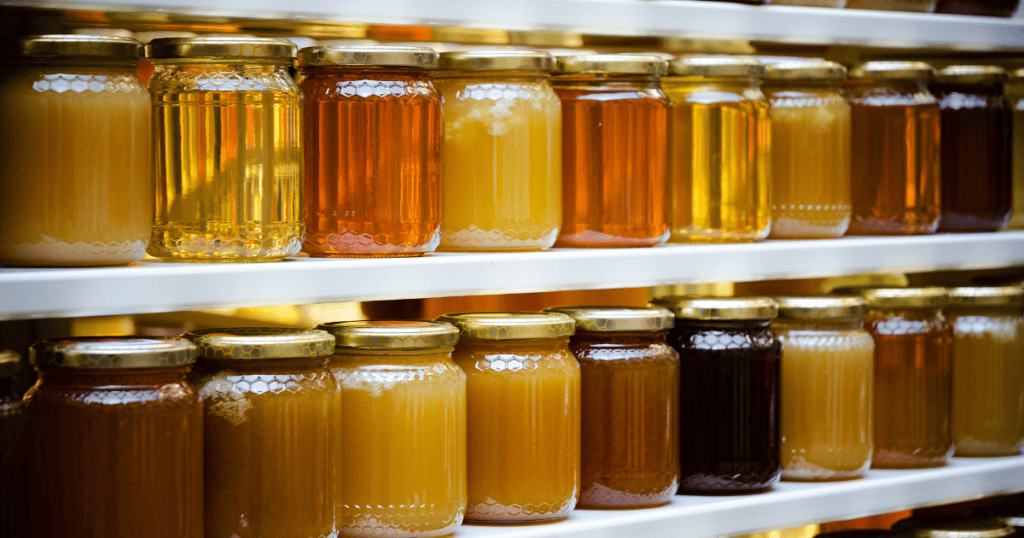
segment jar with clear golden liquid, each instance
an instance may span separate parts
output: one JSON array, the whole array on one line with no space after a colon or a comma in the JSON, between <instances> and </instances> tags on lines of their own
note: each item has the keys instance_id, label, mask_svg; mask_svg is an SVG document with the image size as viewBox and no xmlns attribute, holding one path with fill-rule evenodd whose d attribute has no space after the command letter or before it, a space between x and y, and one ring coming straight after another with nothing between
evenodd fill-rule
<instances>
[{"instance_id":1,"label":"jar with clear golden liquid","mask_svg":"<svg viewBox=\"0 0 1024 538\"><path fill-rule=\"evenodd\" d=\"M25 411L22 399L16 392L15 377L20 368L20 356L12 351L0 350L0 538L22 538L28 536L27 532L29 517L25 494L27 483L25 456Z\"/></svg>"},{"instance_id":2,"label":"jar with clear golden liquid","mask_svg":"<svg viewBox=\"0 0 1024 538\"><path fill-rule=\"evenodd\" d=\"M197 346L199 359L193 379L204 403L204 430L205 538L333 538L335 533L334 502L336 448L332 425L338 411L339 395L337 383L326 366L327 358L334 350L334 337L325 331L277 328L200 329L183 335Z\"/></svg>"},{"instance_id":3,"label":"jar with clear golden liquid","mask_svg":"<svg viewBox=\"0 0 1024 538\"><path fill-rule=\"evenodd\" d=\"M661 505L670 501L678 490L679 476L678 403L679 391L679 361L677 353L667 344L666 335L674 323L672 313L662 308L557 307L546 311L569 314L576 321L576 333L570 340L570 348L581 368L581 431L582 451L580 508L637 508Z\"/></svg>"},{"instance_id":4,"label":"jar with clear golden liquid","mask_svg":"<svg viewBox=\"0 0 1024 538\"><path fill-rule=\"evenodd\" d=\"M360 321L327 323L318 327L336 336L336 348L328 364L341 389L341 407L337 419L332 420L336 445L336 517L339 536L352 537L385 535L403 538L421 538L450 535L462 523L466 508L466 375L452 362L452 350L459 334L451 325L425 322Z\"/></svg>"},{"instance_id":5,"label":"jar with clear golden liquid","mask_svg":"<svg viewBox=\"0 0 1024 538\"><path fill-rule=\"evenodd\" d=\"M1011 112L1003 95L1003 83L1006 78L1006 71L1000 67L971 65L967 66L950 66L940 70L932 89L938 98L941 109L942 139L942 183L940 232L983 232L1000 230L1008 224L1012 214Z\"/></svg>"},{"instance_id":6,"label":"jar with clear golden liquid","mask_svg":"<svg viewBox=\"0 0 1024 538\"><path fill-rule=\"evenodd\" d=\"M76 35L50 35L25 38L14 43L0 71L0 160L0 263L7 265L50 266L98 266L125 265L142 259L148 244L153 214L150 96L136 74L136 61L142 53L142 44L130 38Z\"/></svg>"},{"instance_id":7,"label":"jar with clear golden liquid","mask_svg":"<svg viewBox=\"0 0 1024 538\"><path fill-rule=\"evenodd\" d=\"M1004 456L1020 454L1024 446L1024 339L1024 289L1017 287L963 287L950 289L950 303L945 312L953 331L953 434L957 456Z\"/></svg>"},{"instance_id":8,"label":"jar with clear golden liquid","mask_svg":"<svg viewBox=\"0 0 1024 538\"><path fill-rule=\"evenodd\" d=\"M31 535L35 538L203 538L203 407L198 393L187 378L195 357L195 345L179 338L106 338L98 337L43 341L32 345L30 357L40 377L23 399L27 415L28 491L31 519Z\"/></svg>"},{"instance_id":9,"label":"jar with clear golden liquid","mask_svg":"<svg viewBox=\"0 0 1024 538\"><path fill-rule=\"evenodd\" d=\"M1012 198L1013 202L1012 217L1008 227L1017 230L1024 229L1024 69L1019 69L1010 72L1008 82L1005 87L1005 96L1011 109L1012 121L1012 150L1011 154L1012 166Z\"/></svg>"},{"instance_id":10,"label":"jar with clear golden liquid","mask_svg":"<svg viewBox=\"0 0 1024 538\"><path fill-rule=\"evenodd\" d=\"M412 257L435 251L440 241L441 205L441 102L429 75L436 65L437 53L423 47L361 45L357 46L321 46L304 49L299 53L299 84L305 98L304 132L306 237L303 251L314 257Z\"/></svg>"},{"instance_id":11,"label":"jar with clear golden liquid","mask_svg":"<svg viewBox=\"0 0 1024 538\"><path fill-rule=\"evenodd\" d=\"M871 465L875 468L915 468L941 466L948 462L954 451L952 431L952 331L941 311L949 299L945 288L882 288L861 290L870 308L863 324L875 342L875 372L873 416L875 449Z\"/></svg>"},{"instance_id":12,"label":"jar with clear golden liquid","mask_svg":"<svg viewBox=\"0 0 1024 538\"><path fill-rule=\"evenodd\" d=\"M847 235L909 235L934 233L939 225L941 188L940 167L940 114L938 102L926 87L936 71L923 62L868 62L851 70L844 92L851 109L851 174L853 213Z\"/></svg>"},{"instance_id":13,"label":"jar with clear golden liquid","mask_svg":"<svg viewBox=\"0 0 1024 538\"><path fill-rule=\"evenodd\" d=\"M782 345L782 372L780 405L782 474L783 480L819 481L861 478L870 466L873 451L872 424L874 341L862 326L867 304L859 297L778 297L779 315L770 325Z\"/></svg>"},{"instance_id":14,"label":"jar with clear golden liquid","mask_svg":"<svg viewBox=\"0 0 1024 538\"><path fill-rule=\"evenodd\" d=\"M851 216L850 159L850 108L838 90L847 70L837 63L820 61L791 61L768 65L763 89L771 104L771 238L833 238L842 236L848 228Z\"/></svg>"},{"instance_id":15,"label":"jar with clear golden liquid","mask_svg":"<svg viewBox=\"0 0 1024 538\"><path fill-rule=\"evenodd\" d=\"M288 72L296 48L290 42L278 39L218 37L214 38L163 38L153 40L146 48L155 70L148 84L152 96L156 170L156 213L148 254L168 262L273 262L298 253L304 237L301 128L302 96Z\"/></svg>"},{"instance_id":16,"label":"jar with clear golden liquid","mask_svg":"<svg viewBox=\"0 0 1024 538\"><path fill-rule=\"evenodd\" d=\"M668 239L667 203L668 197L667 166L667 117L669 101L661 90L659 76L665 73L667 62L652 56L623 54L593 54L561 57L552 84L561 101L563 126L562 157L563 219L557 247L634 247L659 245Z\"/></svg>"},{"instance_id":17,"label":"jar with clear golden liquid","mask_svg":"<svg viewBox=\"0 0 1024 538\"><path fill-rule=\"evenodd\" d=\"M668 74L662 81L663 89L671 101L669 125L670 242L689 243L753 242L765 239L770 231L770 138L769 103L760 90L760 79L765 69L756 60L739 57L715 56L691 56L671 61Z\"/></svg>"},{"instance_id":18,"label":"jar with clear golden liquid","mask_svg":"<svg viewBox=\"0 0 1024 538\"><path fill-rule=\"evenodd\" d=\"M481 50L442 53L434 80L443 101L444 147L441 250L474 251L535 251L550 248L555 242L562 220L562 115L560 102L550 84L551 56L542 51Z\"/></svg>"},{"instance_id":19,"label":"jar with clear golden liquid","mask_svg":"<svg viewBox=\"0 0 1024 538\"><path fill-rule=\"evenodd\" d=\"M564 519L577 504L581 488L580 401L580 367L568 347L568 339L574 331L573 319L563 314L505 313L444 314L437 320L455 324L461 335L453 360L467 375L468 429L467 446L468 502L466 521L478 523L525 523Z\"/></svg>"}]
</instances>

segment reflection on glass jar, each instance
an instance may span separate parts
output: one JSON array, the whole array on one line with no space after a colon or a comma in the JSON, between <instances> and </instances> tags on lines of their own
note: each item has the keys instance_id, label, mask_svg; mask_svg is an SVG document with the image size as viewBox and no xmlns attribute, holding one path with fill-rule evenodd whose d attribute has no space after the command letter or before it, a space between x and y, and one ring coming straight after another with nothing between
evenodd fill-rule
<instances>
[{"instance_id":1,"label":"reflection on glass jar","mask_svg":"<svg viewBox=\"0 0 1024 538\"><path fill-rule=\"evenodd\" d=\"M195 346L180 338L79 338L39 342L32 346L30 358L40 375L36 384L26 394L29 488L32 534L34 538L203 538L203 410L198 394L186 377L195 358Z\"/></svg>"},{"instance_id":2,"label":"reflection on glass jar","mask_svg":"<svg viewBox=\"0 0 1024 538\"><path fill-rule=\"evenodd\" d=\"M25 495L26 483L24 426L25 422L25 411L21 397L16 392L14 382L20 367L20 356L12 351L0 350L0 538L19 538L28 536L28 515Z\"/></svg>"},{"instance_id":3,"label":"reflection on glass jar","mask_svg":"<svg viewBox=\"0 0 1024 538\"><path fill-rule=\"evenodd\" d=\"M0 163L0 263L11 265L65 266L125 265L143 257L149 240L153 214L150 97L136 74L136 61L143 51L140 42L127 38L75 35L53 35L25 38L10 49L0 76Z\"/></svg>"},{"instance_id":4,"label":"reflection on glass jar","mask_svg":"<svg viewBox=\"0 0 1024 538\"><path fill-rule=\"evenodd\" d=\"M334 337L326 332L313 330L265 328L236 328L193 331L183 336L197 345L199 360L194 381L203 399L204 421L205 538L331 538L334 532L334 468L336 453L331 426L339 400L337 384L326 366L327 358L334 350Z\"/></svg>"},{"instance_id":5,"label":"reflection on glass jar","mask_svg":"<svg viewBox=\"0 0 1024 538\"><path fill-rule=\"evenodd\" d=\"M459 327L461 338L454 355L455 362L467 374L468 432L467 454L468 494L467 521L491 523L519 523L563 519L575 507L580 490L580 368L568 347L568 337L574 333L573 319L563 314L514 313L510 314L447 314L437 319Z\"/></svg>"},{"instance_id":6,"label":"reflection on glass jar","mask_svg":"<svg viewBox=\"0 0 1024 538\"><path fill-rule=\"evenodd\" d=\"M466 376L452 361L452 347L457 340L457 331L448 324L421 322L356 321L328 323L318 327L336 336L336 349L328 364L341 389L340 419L332 421L337 445L336 516L340 536L391 536L402 538L445 536L451 534L461 523L466 509Z\"/></svg>"},{"instance_id":7,"label":"reflection on glass jar","mask_svg":"<svg viewBox=\"0 0 1024 538\"><path fill-rule=\"evenodd\" d=\"M1018 69L1010 72L1008 82L1005 87L1006 98L1011 109L1012 119L1011 129L1012 133L1012 156L1011 154L1013 183L1012 192L1013 205L1012 212L1012 218L1008 228L1015 229L1024 229L1024 69Z\"/></svg>"}]
</instances>

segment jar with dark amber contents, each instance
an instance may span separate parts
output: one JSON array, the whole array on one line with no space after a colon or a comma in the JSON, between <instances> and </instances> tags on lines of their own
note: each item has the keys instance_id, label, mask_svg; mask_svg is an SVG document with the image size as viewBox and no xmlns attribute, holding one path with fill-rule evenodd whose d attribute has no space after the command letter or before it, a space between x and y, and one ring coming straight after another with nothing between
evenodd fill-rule
<instances>
[{"instance_id":1,"label":"jar with dark amber contents","mask_svg":"<svg viewBox=\"0 0 1024 538\"><path fill-rule=\"evenodd\" d=\"M1011 113L1003 94L1006 72L999 66L951 66L940 70L932 87L941 108L941 173L942 183L940 232L971 232L1000 230L1009 224L1012 210Z\"/></svg>"},{"instance_id":2,"label":"jar with dark amber contents","mask_svg":"<svg viewBox=\"0 0 1024 538\"><path fill-rule=\"evenodd\" d=\"M1024 341L1024 318L1020 315L1024 304L1024 289L1014 286L1002 287L959 287L950 289L950 303L945 312L953 331L953 434L957 456L1004 456L1020 454L1024 445Z\"/></svg>"},{"instance_id":3,"label":"jar with dark amber contents","mask_svg":"<svg viewBox=\"0 0 1024 538\"><path fill-rule=\"evenodd\" d=\"M661 308L574 307L556 307L546 311L564 313L574 318L577 332L570 340L570 348L579 364L581 373L582 415L582 483L579 506L589 508L631 508L655 506L669 502L677 491L679 474L678 423L679 360L677 353L666 343L666 335L673 323L672 313Z\"/></svg>"},{"instance_id":4,"label":"jar with dark amber contents","mask_svg":"<svg viewBox=\"0 0 1024 538\"><path fill-rule=\"evenodd\" d=\"M875 340L875 372L873 416L875 449L871 466L877 468L910 468L940 466L946 463L952 455L954 446L951 426L952 406L952 330L940 311L948 303L948 292L943 288L881 288L860 290L870 308L865 319L865 328Z\"/></svg>"},{"instance_id":5,"label":"jar with dark amber contents","mask_svg":"<svg viewBox=\"0 0 1024 538\"><path fill-rule=\"evenodd\" d=\"M187 378L196 356L194 344L180 338L109 338L97 337L43 341L32 345L30 357L40 376L23 400L27 414L28 468L32 536L36 538L203 538L203 414L199 395Z\"/></svg>"},{"instance_id":6,"label":"jar with dark amber contents","mask_svg":"<svg viewBox=\"0 0 1024 538\"><path fill-rule=\"evenodd\" d=\"M923 517L917 516L898 521L891 526L892 533L917 538L1005 538L1015 535L1013 527L1005 523L998 518L972 517L961 519L955 519L935 517Z\"/></svg>"},{"instance_id":7,"label":"jar with dark amber contents","mask_svg":"<svg viewBox=\"0 0 1024 538\"><path fill-rule=\"evenodd\" d=\"M735 493L764 491L776 484L781 476L779 419L781 344L769 328L769 322L777 315L777 304L770 299L758 297L713 298L682 297L655 302L669 307L676 316L675 328L669 333L668 342L680 355L680 491L688 493Z\"/></svg>"},{"instance_id":8,"label":"jar with dark amber contents","mask_svg":"<svg viewBox=\"0 0 1024 538\"><path fill-rule=\"evenodd\" d=\"M205 538L329 538L334 531L334 449L331 425L338 402L338 386L325 364L334 347L334 337L325 331L277 328L235 328L192 331L183 336L196 344L198 357L195 382L204 403Z\"/></svg>"},{"instance_id":9,"label":"jar with dark amber contents","mask_svg":"<svg viewBox=\"0 0 1024 538\"><path fill-rule=\"evenodd\" d=\"M20 356L12 351L0 350L0 538L19 538L27 536L28 516L25 503L24 434L25 413L22 400L16 393L14 381L20 366Z\"/></svg>"},{"instance_id":10,"label":"jar with dark amber contents","mask_svg":"<svg viewBox=\"0 0 1024 538\"><path fill-rule=\"evenodd\" d=\"M443 315L438 320L454 324L460 331L461 337L454 354L455 363L467 374L467 454L468 496L467 521L487 523L523 523L562 519L575 507L580 492L580 368L567 345L576 325L568 315L553 313L464 313Z\"/></svg>"}]
</instances>

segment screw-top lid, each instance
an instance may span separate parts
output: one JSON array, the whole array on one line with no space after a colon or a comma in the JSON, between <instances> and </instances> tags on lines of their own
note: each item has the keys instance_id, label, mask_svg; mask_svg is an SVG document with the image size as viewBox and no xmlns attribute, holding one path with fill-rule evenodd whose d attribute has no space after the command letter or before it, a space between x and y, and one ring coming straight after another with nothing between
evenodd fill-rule
<instances>
[{"instance_id":1,"label":"screw-top lid","mask_svg":"<svg viewBox=\"0 0 1024 538\"><path fill-rule=\"evenodd\" d=\"M849 73L848 78L853 79L913 80L921 79L930 80L935 76L935 68L925 62L911 61L869 61L856 66Z\"/></svg>"},{"instance_id":2,"label":"screw-top lid","mask_svg":"<svg viewBox=\"0 0 1024 538\"><path fill-rule=\"evenodd\" d=\"M969 517L978 518L994 518L1005 524L1018 529L1024 527L1024 505L1018 504L993 504L987 506L976 508L969 513Z\"/></svg>"},{"instance_id":3,"label":"screw-top lid","mask_svg":"<svg viewBox=\"0 0 1024 538\"><path fill-rule=\"evenodd\" d=\"M672 311L677 320L696 320L711 321L720 320L724 321L731 320L770 320L776 317L778 312L778 306L772 299L765 297L711 297L689 296L671 296L652 299L652 304L665 307Z\"/></svg>"},{"instance_id":4,"label":"screw-top lid","mask_svg":"<svg viewBox=\"0 0 1024 538\"><path fill-rule=\"evenodd\" d=\"M575 320L577 331L605 332L652 332L670 329L674 322L674 316L669 310L657 307L636 308L621 307L582 306L576 307L564 306L545 309L545 312L556 312L568 315Z\"/></svg>"},{"instance_id":5,"label":"screw-top lid","mask_svg":"<svg viewBox=\"0 0 1024 538\"><path fill-rule=\"evenodd\" d=\"M596 50L590 49L564 48L545 48L544 51L549 53L552 57L556 59L567 56L598 54L600 53Z\"/></svg>"},{"instance_id":6,"label":"screw-top lid","mask_svg":"<svg viewBox=\"0 0 1024 538\"><path fill-rule=\"evenodd\" d=\"M766 81L803 80L825 81L840 82L846 77L847 69L839 63L821 60L801 60L795 59L793 60L775 62L767 64L764 77Z\"/></svg>"},{"instance_id":7,"label":"screw-top lid","mask_svg":"<svg viewBox=\"0 0 1024 538\"><path fill-rule=\"evenodd\" d=\"M937 72L935 82L962 84L994 84L1004 82L1008 76L1006 70L998 66L986 65L954 65L943 68Z\"/></svg>"},{"instance_id":8,"label":"screw-top lid","mask_svg":"<svg viewBox=\"0 0 1024 538\"><path fill-rule=\"evenodd\" d=\"M537 50L514 50L480 49L476 50L445 52L440 54L438 65L438 70L487 71L523 71L550 72L554 66L554 58L545 51Z\"/></svg>"},{"instance_id":9,"label":"screw-top lid","mask_svg":"<svg viewBox=\"0 0 1024 538\"><path fill-rule=\"evenodd\" d=\"M918 538L999 538L1010 536L1014 531L1011 527L994 518L943 519L913 517L898 521L891 527L895 531L905 531L911 533Z\"/></svg>"},{"instance_id":10,"label":"screw-top lid","mask_svg":"<svg viewBox=\"0 0 1024 538\"><path fill-rule=\"evenodd\" d=\"M949 289L949 306L1009 307L1024 307L1024 288L1016 286L995 286L991 287L955 287Z\"/></svg>"},{"instance_id":11,"label":"screw-top lid","mask_svg":"<svg viewBox=\"0 0 1024 538\"><path fill-rule=\"evenodd\" d=\"M459 330L462 337L486 340L519 340L563 338L573 335L575 331L575 320L566 314L556 313L512 312L508 313L464 313L446 314L438 317L437 321L453 324Z\"/></svg>"},{"instance_id":12,"label":"screw-top lid","mask_svg":"<svg viewBox=\"0 0 1024 538\"><path fill-rule=\"evenodd\" d=\"M446 348L454 346L458 340L458 329L447 323L412 321L347 321L321 324L316 328L333 334L338 348L373 350L424 350Z\"/></svg>"},{"instance_id":13,"label":"screw-top lid","mask_svg":"<svg viewBox=\"0 0 1024 538\"><path fill-rule=\"evenodd\" d=\"M290 60L295 56L296 48L293 43L285 39L248 37L187 37L183 38L162 38L152 40L146 47L148 58L155 60L178 59L190 60L199 59L205 60L235 59L265 60Z\"/></svg>"},{"instance_id":14,"label":"screw-top lid","mask_svg":"<svg viewBox=\"0 0 1024 538\"><path fill-rule=\"evenodd\" d=\"M774 299L778 305L778 318L810 320L839 319L856 319L863 318L867 311L867 302L859 296L789 296L787 297L775 297Z\"/></svg>"},{"instance_id":15,"label":"screw-top lid","mask_svg":"<svg viewBox=\"0 0 1024 538\"><path fill-rule=\"evenodd\" d=\"M694 55L675 59L669 63L668 72L669 76L722 78L759 78L764 75L765 67L754 58L742 56L712 55Z\"/></svg>"},{"instance_id":16,"label":"screw-top lid","mask_svg":"<svg viewBox=\"0 0 1024 538\"><path fill-rule=\"evenodd\" d=\"M667 61L652 55L632 54L591 54L559 57L557 61L556 73L561 74L640 75L657 76L665 74L668 65Z\"/></svg>"},{"instance_id":17,"label":"screw-top lid","mask_svg":"<svg viewBox=\"0 0 1024 538\"><path fill-rule=\"evenodd\" d=\"M87 58L135 61L143 55L143 44L133 38L123 37L92 35L51 34L26 37L8 42L4 48L2 56L6 58L34 58L38 59L75 58Z\"/></svg>"},{"instance_id":18,"label":"screw-top lid","mask_svg":"<svg viewBox=\"0 0 1024 538\"><path fill-rule=\"evenodd\" d=\"M298 52L298 67L408 67L426 69L433 69L437 66L438 52L425 46L384 45L364 45L360 46L320 46L305 48Z\"/></svg>"},{"instance_id":19,"label":"screw-top lid","mask_svg":"<svg viewBox=\"0 0 1024 538\"><path fill-rule=\"evenodd\" d=\"M0 378L6 378L14 375L20 370L20 355L10 350L0 350Z\"/></svg>"},{"instance_id":20,"label":"screw-top lid","mask_svg":"<svg viewBox=\"0 0 1024 538\"><path fill-rule=\"evenodd\" d=\"M1019 68L1017 69L1009 70L1007 75L1010 81L1015 82L1021 82L1024 78L1024 68Z\"/></svg>"},{"instance_id":21,"label":"screw-top lid","mask_svg":"<svg viewBox=\"0 0 1024 538\"><path fill-rule=\"evenodd\" d=\"M177 367L192 364L196 359L196 347L186 339L158 337L79 337L42 341L33 344L30 349L30 362L39 366L61 368L104 369L132 369Z\"/></svg>"},{"instance_id":22,"label":"screw-top lid","mask_svg":"<svg viewBox=\"0 0 1024 538\"><path fill-rule=\"evenodd\" d=\"M942 308L948 304L949 296L947 289L942 287L924 287L920 288L868 288L857 290L866 301L870 308Z\"/></svg>"},{"instance_id":23,"label":"screw-top lid","mask_svg":"<svg viewBox=\"0 0 1024 538\"><path fill-rule=\"evenodd\" d=\"M328 356L333 353L335 337L326 331L306 329L249 327L245 328L215 329L198 330L187 333L183 336L197 346L197 357L205 359L251 360L304 358Z\"/></svg>"}]
</instances>

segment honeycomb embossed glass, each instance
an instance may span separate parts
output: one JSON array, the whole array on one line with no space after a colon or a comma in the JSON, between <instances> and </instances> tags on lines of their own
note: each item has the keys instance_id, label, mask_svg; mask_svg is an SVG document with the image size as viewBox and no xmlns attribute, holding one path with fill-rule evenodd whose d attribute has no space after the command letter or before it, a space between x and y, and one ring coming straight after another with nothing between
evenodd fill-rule
<instances>
[{"instance_id":1,"label":"honeycomb embossed glass","mask_svg":"<svg viewBox=\"0 0 1024 538\"><path fill-rule=\"evenodd\" d=\"M49 35L26 38L10 44L0 70L0 180L0 263L8 265L65 266L123 265L139 260L146 253L153 217L150 98L135 71L143 46L133 39L82 35Z\"/></svg>"},{"instance_id":2,"label":"honeycomb embossed glass","mask_svg":"<svg viewBox=\"0 0 1024 538\"><path fill-rule=\"evenodd\" d=\"M28 464L31 535L36 538L203 538L203 410L199 395L187 378L195 356L195 346L183 338L78 338L38 342L31 347L30 357L40 377L23 399L27 415Z\"/></svg>"},{"instance_id":3,"label":"honeycomb embossed glass","mask_svg":"<svg viewBox=\"0 0 1024 538\"><path fill-rule=\"evenodd\" d=\"M303 49L299 55L299 83L305 98L304 126L306 237L304 251L317 257L383 257L418 256L436 250L441 238L441 102L429 75L437 63L437 53L425 47L367 46L322 46Z\"/></svg>"}]
</instances>

